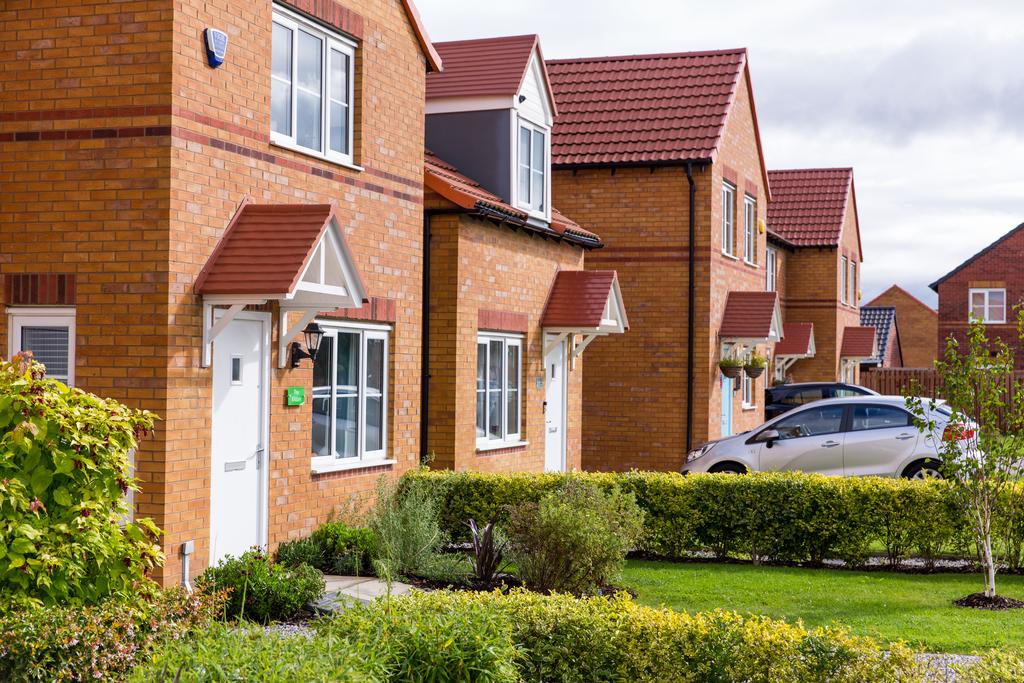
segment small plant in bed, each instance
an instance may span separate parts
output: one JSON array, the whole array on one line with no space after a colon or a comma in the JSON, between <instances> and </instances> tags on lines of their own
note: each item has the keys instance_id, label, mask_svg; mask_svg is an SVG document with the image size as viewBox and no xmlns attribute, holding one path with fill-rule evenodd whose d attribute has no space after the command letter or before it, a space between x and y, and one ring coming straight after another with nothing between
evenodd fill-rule
<instances>
[{"instance_id":1,"label":"small plant in bed","mask_svg":"<svg viewBox=\"0 0 1024 683\"><path fill-rule=\"evenodd\" d=\"M309 537L290 541L280 544L276 554L276 561L289 567L306 564L316 568L326 574L362 576L372 572L371 554L374 540L373 533L370 529L350 526L338 520L329 520L314 531Z\"/></svg>"}]
</instances>

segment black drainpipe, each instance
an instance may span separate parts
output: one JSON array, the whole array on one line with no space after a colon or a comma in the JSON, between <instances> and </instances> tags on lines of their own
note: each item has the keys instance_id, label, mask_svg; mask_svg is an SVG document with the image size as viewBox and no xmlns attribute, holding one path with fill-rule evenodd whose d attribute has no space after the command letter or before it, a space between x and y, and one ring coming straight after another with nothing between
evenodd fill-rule
<instances>
[{"instance_id":1,"label":"black drainpipe","mask_svg":"<svg viewBox=\"0 0 1024 683\"><path fill-rule=\"evenodd\" d=\"M695 315L695 276L696 220L695 209L696 187L692 172L693 168L692 160L686 163L686 172L689 189L689 242L688 281L687 377L686 440L686 448L688 453L693 447L694 385Z\"/></svg>"},{"instance_id":2,"label":"black drainpipe","mask_svg":"<svg viewBox=\"0 0 1024 683\"><path fill-rule=\"evenodd\" d=\"M420 442L421 462L427 454L429 393L429 354L430 332L430 264L431 212L425 210L423 222L422 292L421 333L421 372L420 405L421 416L420 423Z\"/></svg>"}]
</instances>

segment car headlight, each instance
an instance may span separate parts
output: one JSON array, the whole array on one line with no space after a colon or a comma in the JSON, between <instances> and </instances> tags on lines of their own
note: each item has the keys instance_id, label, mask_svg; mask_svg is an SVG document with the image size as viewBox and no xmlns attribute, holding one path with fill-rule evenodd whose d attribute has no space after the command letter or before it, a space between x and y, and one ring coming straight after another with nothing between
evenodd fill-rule
<instances>
[{"instance_id":1,"label":"car headlight","mask_svg":"<svg viewBox=\"0 0 1024 683\"><path fill-rule=\"evenodd\" d=\"M689 452L687 456L687 463L693 462L707 454L714 446L716 442L709 442Z\"/></svg>"}]
</instances>

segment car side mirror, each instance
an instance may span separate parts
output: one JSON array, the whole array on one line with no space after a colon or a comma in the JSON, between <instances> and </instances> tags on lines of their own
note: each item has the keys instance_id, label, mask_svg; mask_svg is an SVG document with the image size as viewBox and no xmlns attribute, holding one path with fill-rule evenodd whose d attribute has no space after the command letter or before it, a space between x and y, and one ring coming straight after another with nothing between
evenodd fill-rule
<instances>
[{"instance_id":1,"label":"car side mirror","mask_svg":"<svg viewBox=\"0 0 1024 683\"><path fill-rule=\"evenodd\" d=\"M774 429L767 429L760 433L757 440L760 442L764 442L768 448L772 447L775 441L779 440L780 436L779 432Z\"/></svg>"}]
</instances>

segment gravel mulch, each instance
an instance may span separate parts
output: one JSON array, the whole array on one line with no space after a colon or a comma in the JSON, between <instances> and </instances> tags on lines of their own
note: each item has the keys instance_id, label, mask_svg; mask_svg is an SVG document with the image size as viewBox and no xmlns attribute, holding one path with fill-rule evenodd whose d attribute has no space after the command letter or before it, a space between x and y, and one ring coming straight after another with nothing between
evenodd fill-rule
<instances>
[{"instance_id":1,"label":"gravel mulch","mask_svg":"<svg viewBox=\"0 0 1024 683\"><path fill-rule=\"evenodd\" d=\"M931 683L964 683L963 678L955 671L954 666L961 667L974 664L980 659L976 656L955 654L918 654L917 659L925 666L926 676L925 680Z\"/></svg>"}]
</instances>

